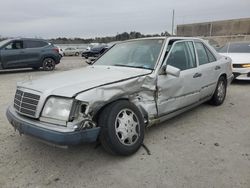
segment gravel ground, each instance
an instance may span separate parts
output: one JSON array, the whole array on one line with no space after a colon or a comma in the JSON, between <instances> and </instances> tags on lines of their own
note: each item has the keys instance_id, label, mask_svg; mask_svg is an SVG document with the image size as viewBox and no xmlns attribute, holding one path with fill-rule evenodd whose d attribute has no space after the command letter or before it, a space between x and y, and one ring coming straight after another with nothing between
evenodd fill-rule
<instances>
[{"instance_id":1,"label":"gravel ground","mask_svg":"<svg viewBox=\"0 0 250 188\"><path fill-rule=\"evenodd\" d=\"M135 155L128 157L111 156L95 143L82 145L68 148L60 148L45 144L26 136L19 136L6 120L5 111L8 105L13 99L16 82L53 73L40 71L26 70L14 71L0 71L0 182L0 187L72 187L142 187L192 187L196 188L219 187L239 187L250 188L250 182L250 101L250 82L234 82L228 89L227 98L223 106L215 107L204 104L160 125L149 128L146 132L144 144L149 150L150 154L142 147ZM78 68L86 65L80 57L65 57L54 72L58 72Z\"/></svg>"}]
</instances>

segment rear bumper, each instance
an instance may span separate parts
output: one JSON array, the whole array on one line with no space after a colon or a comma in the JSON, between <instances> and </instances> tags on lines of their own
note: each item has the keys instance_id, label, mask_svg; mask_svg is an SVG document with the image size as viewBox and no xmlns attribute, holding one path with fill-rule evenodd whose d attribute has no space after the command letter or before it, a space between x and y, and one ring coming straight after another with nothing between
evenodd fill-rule
<instances>
[{"instance_id":1,"label":"rear bumper","mask_svg":"<svg viewBox=\"0 0 250 188\"><path fill-rule=\"evenodd\" d=\"M61 132L44 128L36 125L31 121L30 122L28 118L24 118L24 117L16 113L12 106L11 106L7 109L6 114L7 118L11 125L22 134L24 134L32 136L40 139L45 141L60 145L76 145L85 142L94 142L96 141L100 131L100 127L96 127L91 129L77 131L69 132Z\"/></svg>"}]
</instances>

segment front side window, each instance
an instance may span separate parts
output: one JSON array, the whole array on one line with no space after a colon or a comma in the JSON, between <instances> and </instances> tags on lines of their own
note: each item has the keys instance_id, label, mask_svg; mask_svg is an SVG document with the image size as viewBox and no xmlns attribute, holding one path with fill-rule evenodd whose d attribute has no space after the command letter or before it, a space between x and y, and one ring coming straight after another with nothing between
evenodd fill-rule
<instances>
[{"instance_id":1,"label":"front side window","mask_svg":"<svg viewBox=\"0 0 250 188\"><path fill-rule=\"evenodd\" d=\"M149 39L145 40L139 40L126 42L118 44L117 44L108 51L99 59L93 64L95 65L101 65L120 66L136 68L153 69L154 69L157 60L161 50L163 43L164 39Z\"/></svg>"},{"instance_id":2,"label":"front side window","mask_svg":"<svg viewBox=\"0 0 250 188\"><path fill-rule=\"evenodd\" d=\"M5 47L6 50L14 50L23 49L23 41L14 41L10 43L6 46Z\"/></svg>"},{"instance_id":3,"label":"front side window","mask_svg":"<svg viewBox=\"0 0 250 188\"><path fill-rule=\"evenodd\" d=\"M167 60L166 64L169 65L173 66L181 70L185 70L190 69L196 67L196 61L194 47L193 42L189 41L184 41L186 42L179 42L173 45L172 49Z\"/></svg>"}]
</instances>

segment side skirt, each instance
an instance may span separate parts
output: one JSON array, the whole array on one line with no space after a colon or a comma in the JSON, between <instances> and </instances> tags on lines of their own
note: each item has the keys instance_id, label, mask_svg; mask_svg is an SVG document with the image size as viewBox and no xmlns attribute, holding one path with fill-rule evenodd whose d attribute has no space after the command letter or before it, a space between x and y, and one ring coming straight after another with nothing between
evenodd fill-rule
<instances>
[{"instance_id":1,"label":"side skirt","mask_svg":"<svg viewBox=\"0 0 250 188\"><path fill-rule=\"evenodd\" d=\"M149 122L147 126L147 127L151 127L150 126L158 124L170 119L182 113L192 109L207 101L211 99L212 96L208 96L210 97L207 97L193 104L183 108L177 110L169 113L165 115L158 117L159 118L149 120Z\"/></svg>"}]
</instances>

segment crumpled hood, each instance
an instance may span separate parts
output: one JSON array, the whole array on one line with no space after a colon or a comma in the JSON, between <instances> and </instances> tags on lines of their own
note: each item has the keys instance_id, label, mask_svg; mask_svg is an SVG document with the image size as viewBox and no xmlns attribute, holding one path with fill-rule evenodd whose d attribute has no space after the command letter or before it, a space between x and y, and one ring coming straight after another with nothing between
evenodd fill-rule
<instances>
[{"instance_id":1,"label":"crumpled hood","mask_svg":"<svg viewBox=\"0 0 250 188\"><path fill-rule=\"evenodd\" d=\"M55 95L59 96L72 97L76 95L77 93L93 88L106 84L109 84L138 76L147 74L151 73L151 70L132 68L121 67L107 66L86 66L88 67L81 68L77 70L66 71L61 73L52 73L51 75L45 76L35 80L30 80L18 83L18 87L26 88L37 91L43 93L47 95Z\"/></svg>"},{"instance_id":2,"label":"crumpled hood","mask_svg":"<svg viewBox=\"0 0 250 188\"><path fill-rule=\"evenodd\" d=\"M232 59L232 63L235 64L239 64L250 63L250 53L220 53L221 55L229 57Z\"/></svg>"}]
</instances>

